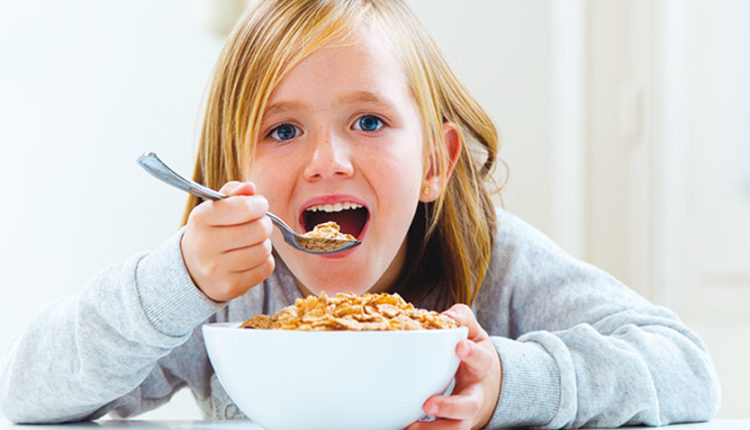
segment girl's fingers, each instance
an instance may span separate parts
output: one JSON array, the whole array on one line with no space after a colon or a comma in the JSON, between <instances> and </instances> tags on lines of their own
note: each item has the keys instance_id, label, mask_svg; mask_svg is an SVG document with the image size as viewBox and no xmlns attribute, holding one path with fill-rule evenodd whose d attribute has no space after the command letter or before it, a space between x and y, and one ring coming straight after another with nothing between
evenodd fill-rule
<instances>
[{"instance_id":1,"label":"girl's fingers","mask_svg":"<svg viewBox=\"0 0 750 430\"><path fill-rule=\"evenodd\" d=\"M487 333L482 328L477 321L471 309L464 304L456 304L442 313L454 319L462 326L466 326L469 330L468 339L478 342L488 337Z\"/></svg>"},{"instance_id":2,"label":"girl's fingers","mask_svg":"<svg viewBox=\"0 0 750 430\"><path fill-rule=\"evenodd\" d=\"M272 247L270 239L266 239L261 243L243 248L233 250L224 254L221 258L224 264L226 264L227 270L232 273L241 273L254 268L266 260L271 255Z\"/></svg>"},{"instance_id":3,"label":"girl's fingers","mask_svg":"<svg viewBox=\"0 0 750 430\"><path fill-rule=\"evenodd\" d=\"M236 182L232 181L225 184L219 191L228 197L220 200L207 200L195 207L189 216L196 223L211 226L231 226L246 223L264 216L268 209L268 202L264 197L255 195L256 188L254 184L247 182Z\"/></svg>"},{"instance_id":4,"label":"girl's fingers","mask_svg":"<svg viewBox=\"0 0 750 430\"><path fill-rule=\"evenodd\" d=\"M256 192L256 187L253 183L249 182L229 181L223 185L219 191L219 193L226 195L224 196L247 195L254 195Z\"/></svg>"},{"instance_id":5,"label":"girl's fingers","mask_svg":"<svg viewBox=\"0 0 750 430\"><path fill-rule=\"evenodd\" d=\"M466 340L461 340L456 347L456 353L461 361L458 373L460 377L466 378L467 376L471 381L484 378L489 371L492 365L493 357L491 352L472 341Z\"/></svg>"},{"instance_id":6,"label":"girl's fingers","mask_svg":"<svg viewBox=\"0 0 750 430\"><path fill-rule=\"evenodd\" d=\"M265 216L254 221L248 223L231 226L212 228L207 240L212 241L223 252L227 253L236 249L240 249L259 244L269 238L272 232L273 226L271 219Z\"/></svg>"},{"instance_id":7,"label":"girl's fingers","mask_svg":"<svg viewBox=\"0 0 750 430\"><path fill-rule=\"evenodd\" d=\"M460 421L449 419L438 418L430 422L416 422L406 427L406 430L456 430L469 429L472 427L463 421Z\"/></svg>"},{"instance_id":8,"label":"girl's fingers","mask_svg":"<svg viewBox=\"0 0 750 430\"><path fill-rule=\"evenodd\" d=\"M241 249L260 244L269 239L272 231L272 223L267 216L254 221L240 225L228 227L213 227L203 228L201 233L195 233L189 230L185 234L189 239L189 246L193 253L199 260L212 265L223 255L237 249Z\"/></svg>"},{"instance_id":9,"label":"girl's fingers","mask_svg":"<svg viewBox=\"0 0 750 430\"><path fill-rule=\"evenodd\" d=\"M254 267L241 272L236 272L235 275L242 279L245 286L243 294L250 288L258 284L271 275L275 267L275 261L273 255L269 255L266 259Z\"/></svg>"},{"instance_id":10,"label":"girl's fingers","mask_svg":"<svg viewBox=\"0 0 750 430\"><path fill-rule=\"evenodd\" d=\"M455 376L455 385L453 394L449 396L437 395L430 398L424 403L424 412L437 418L431 422L416 422L409 426L409 430L422 429L469 429L477 425L486 425L497 401L500 375L499 360L487 332L479 325L470 307L458 303L443 313L469 329L468 339L458 342L455 351L461 362Z\"/></svg>"},{"instance_id":11,"label":"girl's fingers","mask_svg":"<svg viewBox=\"0 0 750 430\"><path fill-rule=\"evenodd\" d=\"M220 200L205 202L198 206L193 211L207 225L216 227L242 225L260 218L264 216L268 210L268 202L263 196L232 196Z\"/></svg>"},{"instance_id":12,"label":"girl's fingers","mask_svg":"<svg viewBox=\"0 0 750 430\"><path fill-rule=\"evenodd\" d=\"M230 300L246 293L249 289L258 284L268 277L273 271L275 267L275 260L271 254L268 258L256 266L243 272L230 273L222 284L214 286L209 297L214 300L220 302Z\"/></svg>"},{"instance_id":13,"label":"girl's fingers","mask_svg":"<svg viewBox=\"0 0 750 430\"><path fill-rule=\"evenodd\" d=\"M482 401L481 394L478 388L469 388L462 393L449 396L437 395L430 398L425 402L424 411L430 415L440 418L454 420L466 420L473 419L479 412Z\"/></svg>"}]
</instances>

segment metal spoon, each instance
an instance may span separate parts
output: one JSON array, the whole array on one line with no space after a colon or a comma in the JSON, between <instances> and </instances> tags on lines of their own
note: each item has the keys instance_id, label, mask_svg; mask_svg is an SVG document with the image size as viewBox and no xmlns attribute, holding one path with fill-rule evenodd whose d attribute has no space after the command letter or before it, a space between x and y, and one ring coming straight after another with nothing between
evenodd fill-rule
<instances>
[{"instance_id":1,"label":"metal spoon","mask_svg":"<svg viewBox=\"0 0 750 430\"><path fill-rule=\"evenodd\" d=\"M140 156L136 161L150 174L166 183L189 193L205 199L216 200L228 197L186 178L177 173L168 166L153 152L148 152ZM292 230L287 224L274 214L267 212L266 214L281 231L286 242L296 249L309 253L322 255L338 253L359 245L361 241L353 240L305 237Z\"/></svg>"}]
</instances>

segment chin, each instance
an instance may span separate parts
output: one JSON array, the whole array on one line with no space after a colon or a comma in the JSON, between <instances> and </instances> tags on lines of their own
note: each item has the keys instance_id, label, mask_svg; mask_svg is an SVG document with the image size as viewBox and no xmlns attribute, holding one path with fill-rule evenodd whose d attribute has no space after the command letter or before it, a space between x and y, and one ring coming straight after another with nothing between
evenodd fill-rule
<instances>
[{"instance_id":1,"label":"chin","mask_svg":"<svg viewBox=\"0 0 750 430\"><path fill-rule=\"evenodd\" d=\"M339 288L327 286L319 289L313 288L308 288L312 294L319 295L323 292L325 292L327 296L332 297L339 293L352 293L360 295L365 293L370 289L366 288L359 289L355 288L355 289L344 287Z\"/></svg>"}]
</instances>

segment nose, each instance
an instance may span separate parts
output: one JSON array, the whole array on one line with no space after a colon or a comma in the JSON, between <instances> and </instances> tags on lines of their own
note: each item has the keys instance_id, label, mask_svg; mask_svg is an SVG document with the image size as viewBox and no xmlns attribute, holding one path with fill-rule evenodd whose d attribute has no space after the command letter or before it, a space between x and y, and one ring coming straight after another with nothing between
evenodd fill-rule
<instances>
[{"instance_id":1,"label":"nose","mask_svg":"<svg viewBox=\"0 0 750 430\"><path fill-rule=\"evenodd\" d=\"M315 136L311 145L311 151L309 160L304 170L304 175L307 180L315 180L352 177L353 173L353 166L350 156L350 149L345 140L338 137L333 132L320 132Z\"/></svg>"}]
</instances>

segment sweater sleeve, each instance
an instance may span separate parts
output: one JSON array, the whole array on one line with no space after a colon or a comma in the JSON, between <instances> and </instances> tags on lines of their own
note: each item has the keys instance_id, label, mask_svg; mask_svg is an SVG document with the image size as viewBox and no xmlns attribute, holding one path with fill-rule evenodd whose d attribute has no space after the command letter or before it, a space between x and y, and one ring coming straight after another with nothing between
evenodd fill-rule
<instances>
[{"instance_id":1,"label":"sweater sleeve","mask_svg":"<svg viewBox=\"0 0 750 430\"><path fill-rule=\"evenodd\" d=\"M180 370L190 367L193 372L210 372L207 367L183 365L201 352L202 339L197 339L193 329L222 307L204 296L193 283L183 263L179 243L182 235L181 231L164 244L150 253L135 256L124 264L105 269L90 281L79 296L56 301L43 307L12 342L4 354L0 376L0 407L9 420L18 423L47 423L95 419L111 411L120 416L132 415L157 406L168 400L174 392L186 384L186 378L208 379L203 375L187 374Z\"/></svg>"},{"instance_id":2,"label":"sweater sleeve","mask_svg":"<svg viewBox=\"0 0 750 430\"><path fill-rule=\"evenodd\" d=\"M606 273L566 254L541 233L510 214L501 213L498 235L493 253L493 263L475 305L478 320L489 333L501 359L503 377L500 398L488 427L531 426L546 428L639 425L659 426L679 422L706 421L716 414L720 401L718 378L704 343L668 309L650 303Z\"/></svg>"}]
</instances>

